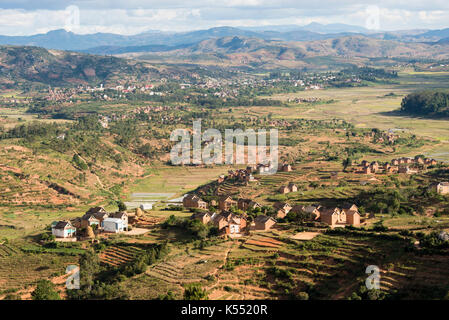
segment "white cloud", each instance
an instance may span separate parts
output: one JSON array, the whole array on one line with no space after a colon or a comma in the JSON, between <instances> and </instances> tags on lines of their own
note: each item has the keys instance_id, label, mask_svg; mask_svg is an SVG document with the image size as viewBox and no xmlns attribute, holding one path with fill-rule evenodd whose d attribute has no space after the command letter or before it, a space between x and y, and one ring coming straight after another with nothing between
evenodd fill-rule
<instances>
[{"instance_id":1,"label":"white cloud","mask_svg":"<svg viewBox=\"0 0 449 320\"><path fill-rule=\"evenodd\" d=\"M370 6L378 6L379 10L379 29L384 30L427 28L440 28L449 27L449 2L444 0L429 0L425 2L416 0L374 1L332 0L311 1L285 0L183 0L151 0L147 1L139 0L63 0L23 1L0 0L0 34L17 35L34 34L65 27L67 23L66 7L73 4L80 7L80 27L71 27L72 31L79 33L107 32L125 34L135 34L151 29L181 31L200 29L218 26L252 26L290 24L307 24L311 22L327 23L343 23L364 26L373 21Z\"/></svg>"}]
</instances>

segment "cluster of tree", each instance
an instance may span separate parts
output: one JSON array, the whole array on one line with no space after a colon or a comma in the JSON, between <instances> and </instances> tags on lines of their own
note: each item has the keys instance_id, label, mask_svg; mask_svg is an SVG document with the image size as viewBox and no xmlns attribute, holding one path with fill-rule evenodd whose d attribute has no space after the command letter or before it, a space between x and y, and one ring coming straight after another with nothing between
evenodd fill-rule
<instances>
[{"instance_id":1,"label":"cluster of tree","mask_svg":"<svg viewBox=\"0 0 449 320\"><path fill-rule=\"evenodd\" d=\"M200 284L196 284L195 283L187 285L186 285L184 293L184 300L208 300L208 297L207 290L202 288Z\"/></svg>"},{"instance_id":2,"label":"cluster of tree","mask_svg":"<svg viewBox=\"0 0 449 320\"><path fill-rule=\"evenodd\" d=\"M366 285L362 284L358 289L357 291L353 292L349 298L349 300L384 300L389 298L389 294L386 292L379 289L368 289Z\"/></svg>"},{"instance_id":3,"label":"cluster of tree","mask_svg":"<svg viewBox=\"0 0 449 320\"><path fill-rule=\"evenodd\" d=\"M51 281L47 280L39 280L37 284L36 288L32 293L31 295L33 300L61 300L59 294L56 290L54 285Z\"/></svg>"},{"instance_id":4,"label":"cluster of tree","mask_svg":"<svg viewBox=\"0 0 449 320\"><path fill-rule=\"evenodd\" d=\"M217 235L218 231L217 227L204 224L200 221L196 219L184 218L178 217L171 215L162 225L163 228L180 228L186 231L191 234L194 238L199 239L204 239L208 237Z\"/></svg>"},{"instance_id":5,"label":"cluster of tree","mask_svg":"<svg viewBox=\"0 0 449 320\"><path fill-rule=\"evenodd\" d=\"M169 249L167 243L163 243L148 248L133 261L124 265L118 267L114 267L101 265L98 256L95 252L91 251L86 252L80 259L79 265L80 267L80 289L67 290L68 298L78 300L93 299L97 300L101 299L105 300L114 299L125 299L129 298L122 286L122 281L129 277L145 272L147 266L152 264L167 255Z\"/></svg>"},{"instance_id":6,"label":"cluster of tree","mask_svg":"<svg viewBox=\"0 0 449 320\"><path fill-rule=\"evenodd\" d=\"M445 249L449 249L449 241L447 240L437 232L432 232L432 233L425 235L427 234L418 234L419 239L420 247L428 249L439 250Z\"/></svg>"},{"instance_id":7,"label":"cluster of tree","mask_svg":"<svg viewBox=\"0 0 449 320\"><path fill-rule=\"evenodd\" d=\"M381 68L361 67L352 67L354 68L345 69L340 72L340 74L347 75L354 75L361 79L361 80L372 81L376 81L379 79L393 79L398 77L398 76L397 72L393 70L391 71L386 70Z\"/></svg>"},{"instance_id":8,"label":"cluster of tree","mask_svg":"<svg viewBox=\"0 0 449 320\"><path fill-rule=\"evenodd\" d=\"M426 90L412 93L404 97L401 103L401 111L407 113L417 115L442 116L449 116L449 93L445 92L439 91Z\"/></svg>"},{"instance_id":9,"label":"cluster of tree","mask_svg":"<svg viewBox=\"0 0 449 320\"><path fill-rule=\"evenodd\" d=\"M0 134L0 139L23 138L27 140L33 140L39 137L57 136L64 132L65 128L62 125L54 123L44 123L36 121L32 121L34 122L18 125L12 128L7 131Z\"/></svg>"},{"instance_id":10,"label":"cluster of tree","mask_svg":"<svg viewBox=\"0 0 449 320\"><path fill-rule=\"evenodd\" d=\"M364 208L367 212L384 213L391 213L410 214L413 212L413 208L409 204L409 200L410 194L404 190L390 189L378 188L371 190L361 192L358 197L358 205Z\"/></svg>"}]
</instances>

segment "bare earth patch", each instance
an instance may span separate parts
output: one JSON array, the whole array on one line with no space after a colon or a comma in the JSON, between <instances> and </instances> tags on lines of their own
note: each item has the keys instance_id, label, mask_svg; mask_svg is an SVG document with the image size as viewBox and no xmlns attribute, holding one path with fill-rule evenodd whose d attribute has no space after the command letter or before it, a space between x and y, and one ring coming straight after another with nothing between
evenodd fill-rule
<instances>
[{"instance_id":1,"label":"bare earth patch","mask_svg":"<svg viewBox=\"0 0 449 320\"><path fill-rule=\"evenodd\" d=\"M300 240L311 240L320 234L319 232L300 232L291 237L291 239Z\"/></svg>"}]
</instances>

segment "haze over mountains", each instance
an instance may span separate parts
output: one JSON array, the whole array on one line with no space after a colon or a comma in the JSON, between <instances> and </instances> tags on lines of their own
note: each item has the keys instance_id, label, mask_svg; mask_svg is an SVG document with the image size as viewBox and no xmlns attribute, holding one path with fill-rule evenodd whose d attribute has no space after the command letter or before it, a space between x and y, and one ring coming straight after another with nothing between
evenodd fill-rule
<instances>
[{"instance_id":1,"label":"haze over mountains","mask_svg":"<svg viewBox=\"0 0 449 320\"><path fill-rule=\"evenodd\" d=\"M373 60L380 59L385 63L392 65L399 59L449 60L449 29L437 30L413 30L393 32L374 32L363 28L337 24L328 25L311 24L300 29L296 26L283 26L248 28L223 27L180 33L174 33L155 31L129 36L101 33L80 35L62 30L58 30L39 35L16 37L0 36L0 86L10 87L22 82L27 82L55 85L108 82L113 82L120 79L165 77L174 74L188 74L186 67L207 66L208 72L215 68L223 70L228 67L254 71L287 69L312 70L332 70L357 66L370 65Z\"/></svg>"},{"instance_id":2,"label":"haze over mountains","mask_svg":"<svg viewBox=\"0 0 449 320\"><path fill-rule=\"evenodd\" d=\"M181 48L206 40L224 37L234 37L255 38L265 40L300 41L309 41L333 39L357 35L363 35L370 38L401 41L406 42L433 42L440 41L445 42L449 36L449 29L437 30L414 30L391 32L375 32L361 27L342 24L335 24L323 25L316 22L302 27L293 25L277 26L245 27L234 28L230 27L219 27L203 30L176 33L172 32L153 31L129 36L107 33L100 33L80 35L62 29L51 31L45 34L39 34L28 36L0 36L0 45L16 45L37 46L52 49L80 51L99 54L114 54L130 52L145 52L164 51Z\"/></svg>"}]
</instances>

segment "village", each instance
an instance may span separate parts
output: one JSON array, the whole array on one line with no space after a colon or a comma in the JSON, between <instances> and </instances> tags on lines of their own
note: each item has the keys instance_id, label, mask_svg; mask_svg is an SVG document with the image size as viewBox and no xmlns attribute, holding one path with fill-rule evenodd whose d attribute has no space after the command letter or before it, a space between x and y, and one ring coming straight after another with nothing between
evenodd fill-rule
<instances>
[{"instance_id":1,"label":"village","mask_svg":"<svg viewBox=\"0 0 449 320\"><path fill-rule=\"evenodd\" d=\"M300 215L304 217L303 222L315 222L319 226L334 228L349 226L358 227L365 225L368 219L375 215L365 213L362 218L357 205L353 203L344 203L339 206L325 206L321 204L290 204L284 201L279 201L270 206L261 204L254 199L237 197L226 194L221 195L209 201L203 200L200 194L190 193L182 197L182 203L177 204L184 210L189 210L193 212L190 219L199 221L203 224L216 227L220 236L240 237L248 234L253 231L267 231L278 227L279 222L285 223L289 214ZM155 221L151 221L145 215L145 211L153 207L142 205L131 213L124 210L111 213L106 211L103 207L92 207L81 217L70 220L52 222L51 226L52 234L57 241L72 241L105 237L109 234L127 233L134 235L143 234L149 231L142 226L155 225ZM404 157L392 160L381 165L376 161L371 162L364 160L359 165L352 163L351 171L357 174L371 175L378 174L415 174L424 170L428 167L437 165L437 160L417 156L413 158ZM248 186L259 181L253 174L261 175L272 169L272 163L249 166L245 169L229 170L228 175L220 175L216 182L218 186L228 181L233 184ZM443 195L449 194L449 182L442 181L428 186L428 190ZM279 187L278 193L282 195L298 192L298 187L293 181ZM291 164L283 163L278 168L278 172L292 172L294 168Z\"/></svg>"}]
</instances>

